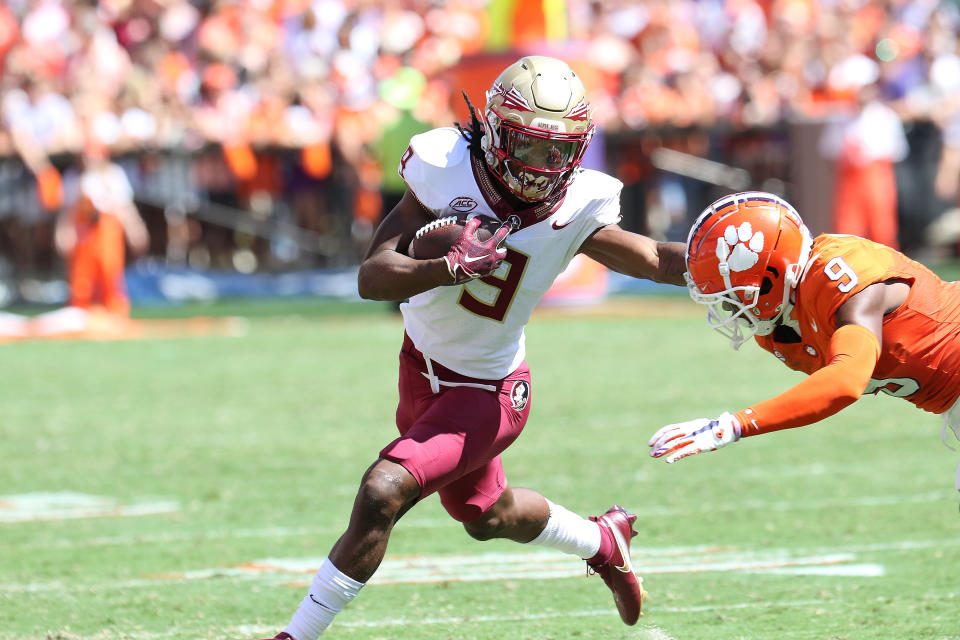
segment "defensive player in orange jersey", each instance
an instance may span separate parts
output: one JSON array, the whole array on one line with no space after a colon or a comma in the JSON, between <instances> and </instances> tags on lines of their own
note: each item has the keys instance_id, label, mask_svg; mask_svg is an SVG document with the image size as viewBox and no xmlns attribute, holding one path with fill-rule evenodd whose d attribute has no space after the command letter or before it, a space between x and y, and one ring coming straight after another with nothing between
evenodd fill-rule
<instances>
[{"instance_id":1,"label":"defensive player in orange jersey","mask_svg":"<svg viewBox=\"0 0 960 640\"><path fill-rule=\"evenodd\" d=\"M760 191L727 195L708 206L696 220L688 236L686 253L688 289L693 300L708 307L708 324L730 339L735 349L754 336L757 343L793 369L808 373L808 377L783 393L732 414L725 413L714 419L701 419L664 426L649 439L650 455L671 462L704 451L713 451L745 437L815 423L843 409L864 394L882 392L906 399L920 408L944 416L942 437L946 442L947 426L960 435L960 282L944 282L929 269L890 248L856 236L824 234L813 239L794 208L778 196Z\"/></svg>"}]
</instances>

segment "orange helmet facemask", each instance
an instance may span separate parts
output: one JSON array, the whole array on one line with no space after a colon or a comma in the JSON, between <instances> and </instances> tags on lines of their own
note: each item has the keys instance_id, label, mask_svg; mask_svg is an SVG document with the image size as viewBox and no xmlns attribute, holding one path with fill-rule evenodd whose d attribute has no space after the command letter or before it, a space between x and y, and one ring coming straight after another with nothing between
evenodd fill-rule
<instances>
[{"instance_id":1,"label":"orange helmet facemask","mask_svg":"<svg viewBox=\"0 0 960 640\"><path fill-rule=\"evenodd\" d=\"M788 318L792 309L791 294L798 283L811 251L812 237L796 210L784 200L773 194L762 192L742 192L719 198L702 212L693 225L687 239L685 276L691 297L695 302L708 306L707 320L709 325L729 339L735 350L755 335L769 335L781 321Z\"/></svg>"}]
</instances>

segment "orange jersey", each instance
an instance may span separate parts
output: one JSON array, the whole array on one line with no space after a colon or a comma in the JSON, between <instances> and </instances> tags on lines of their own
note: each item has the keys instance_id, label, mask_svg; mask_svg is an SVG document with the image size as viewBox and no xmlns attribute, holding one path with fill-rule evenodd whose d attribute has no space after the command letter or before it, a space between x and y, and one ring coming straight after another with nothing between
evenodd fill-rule
<instances>
[{"instance_id":1,"label":"orange jersey","mask_svg":"<svg viewBox=\"0 0 960 640\"><path fill-rule=\"evenodd\" d=\"M946 283L921 264L888 247L854 236L824 234L815 238L811 255L796 291L796 301L791 317L800 324L800 342L777 342L773 335L756 337L757 343L793 369L810 374L828 364L830 340L836 330L836 312L849 298L872 284L888 281L903 281L912 285L907 300L894 312L884 317L880 356L864 393L885 393L906 399L922 409L941 414L951 407L960 395L960 282Z\"/></svg>"}]
</instances>

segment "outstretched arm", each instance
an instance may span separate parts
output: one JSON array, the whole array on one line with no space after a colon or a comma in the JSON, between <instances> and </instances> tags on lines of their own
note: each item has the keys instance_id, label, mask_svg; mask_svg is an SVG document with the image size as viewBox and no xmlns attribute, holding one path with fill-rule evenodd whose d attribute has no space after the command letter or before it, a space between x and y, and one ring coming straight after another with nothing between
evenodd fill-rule
<instances>
[{"instance_id":1,"label":"outstretched arm","mask_svg":"<svg viewBox=\"0 0 960 640\"><path fill-rule=\"evenodd\" d=\"M873 332L860 324L850 324L838 329L831 338L829 360L827 364L783 393L738 412L734 416L739 424L741 437L812 424L833 415L857 400L866 388L880 354L880 342Z\"/></svg>"},{"instance_id":2,"label":"outstretched arm","mask_svg":"<svg viewBox=\"0 0 960 640\"><path fill-rule=\"evenodd\" d=\"M627 231L615 224L611 224L598 229L584 242L579 251L616 272L638 278L642 278L664 283L684 286L685 256L685 244L678 242L658 242L646 236Z\"/></svg>"},{"instance_id":3,"label":"outstretched arm","mask_svg":"<svg viewBox=\"0 0 960 640\"><path fill-rule=\"evenodd\" d=\"M829 359L826 365L783 393L731 415L726 413L714 420L702 419L663 427L648 442L653 457L665 457L668 463L696 453L718 449L743 437L811 424L830 416L856 401L866 389L880 355L883 316L897 308L905 299L910 287L903 283L880 283L870 286L850 298L837 312L837 329L831 338Z\"/></svg>"},{"instance_id":4,"label":"outstretched arm","mask_svg":"<svg viewBox=\"0 0 960 640\"><path fill-rule=\"evenodd\" d=\"M881 352L883 317L900 306L909 292L909 285L902 283L876 283L851 296L838 310L836 318L836 330L831 339L829 358L826 365L783 393L735 414L741 426L741 435L746 436L812 424L832 415L854 402L861 396L868 385Z\"/></svg>"}]
</instances>

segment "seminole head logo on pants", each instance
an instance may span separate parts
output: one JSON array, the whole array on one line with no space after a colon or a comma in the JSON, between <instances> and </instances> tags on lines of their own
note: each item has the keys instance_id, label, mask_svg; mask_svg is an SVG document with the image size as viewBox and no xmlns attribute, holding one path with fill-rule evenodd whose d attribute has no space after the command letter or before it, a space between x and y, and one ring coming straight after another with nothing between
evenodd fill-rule
<instances>
[{"instance_id":1,"label":"seminole head logo on pants","mask_svg":"<svg viewBox=\"0 0 960 640\"><path fill-rule=\"evenodd\" d=\"M521 380L514 383L511 389L511 400L513 408L518 411L523 411L529 401L530 387L526 381Z\"/></svg>"}]
</instances>

